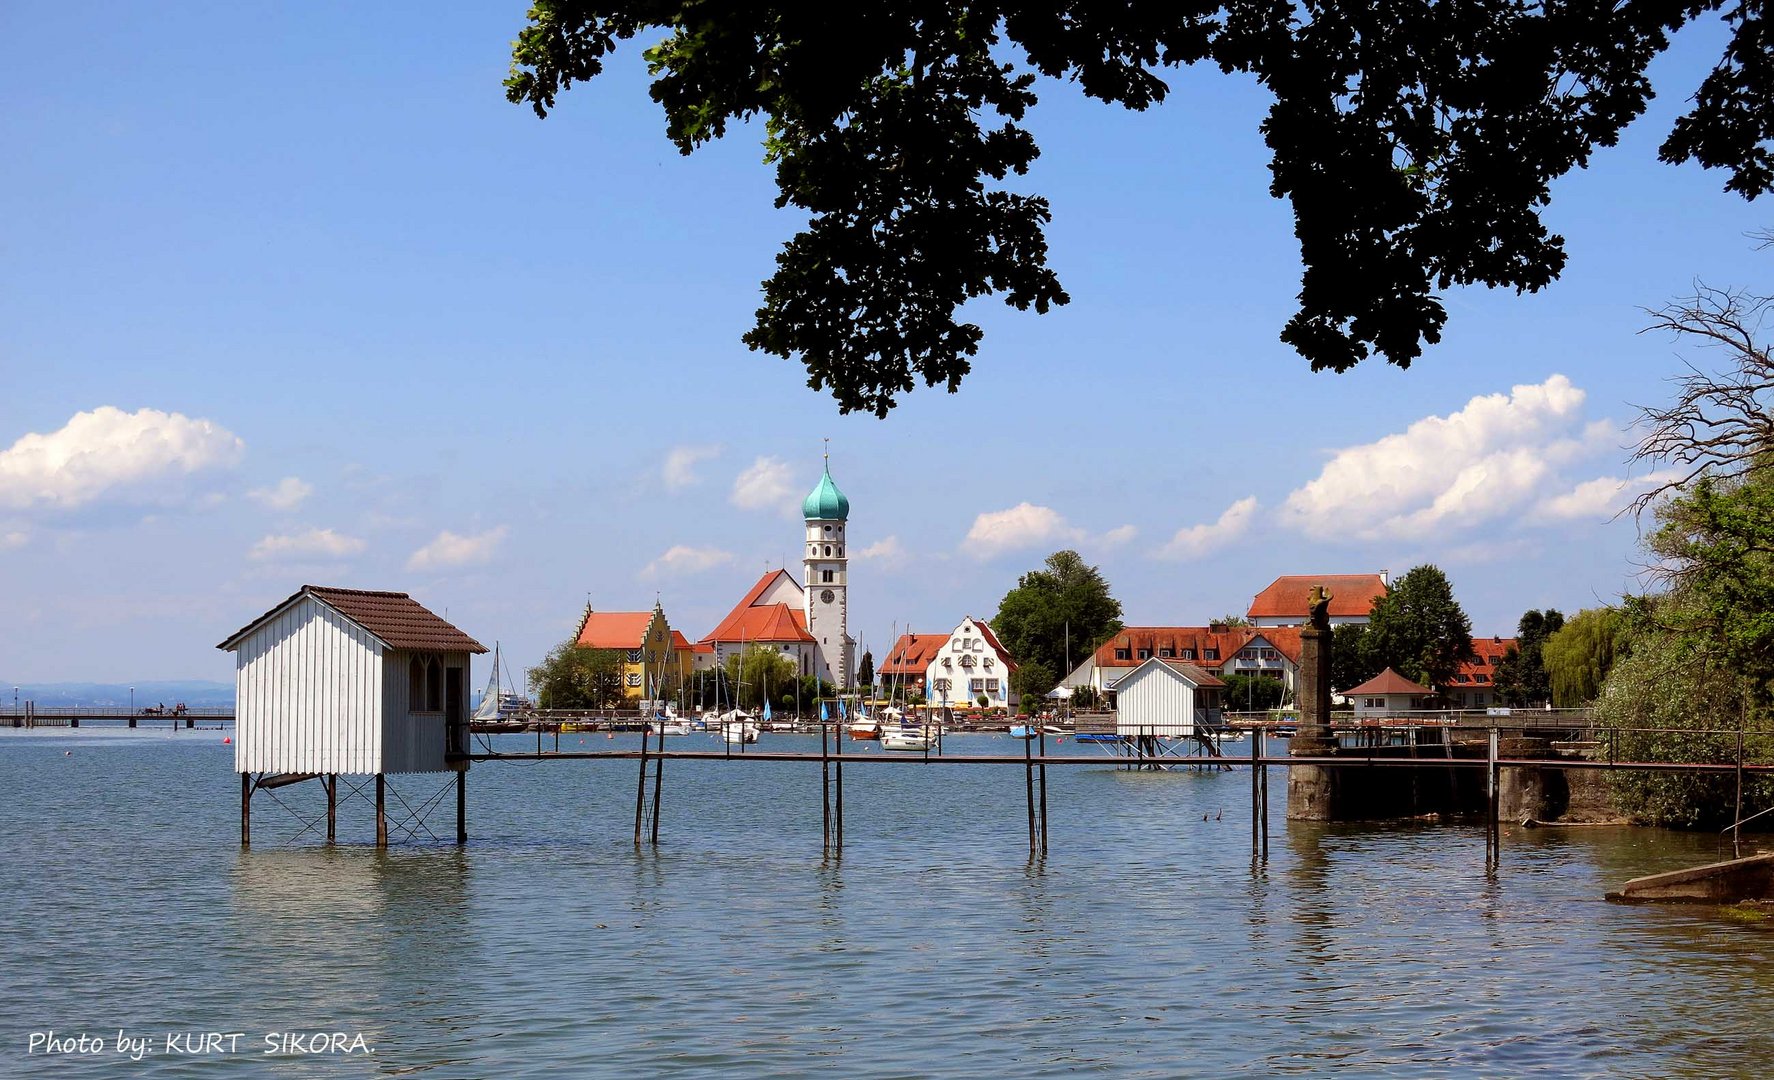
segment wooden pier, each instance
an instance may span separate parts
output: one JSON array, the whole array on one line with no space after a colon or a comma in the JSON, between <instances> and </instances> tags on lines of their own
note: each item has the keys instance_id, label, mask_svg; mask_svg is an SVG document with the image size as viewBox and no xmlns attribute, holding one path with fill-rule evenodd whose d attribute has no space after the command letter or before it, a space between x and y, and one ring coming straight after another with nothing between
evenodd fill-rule
<instances>
[{"instance_id":1,"label":"wooden pier","mask_svg":"<svg viewBox=\"0 0 1774 1080\"><path fill-rule=\"evenodd\" d=\"M231 707L138 708L87 706L39 706L34 702L26 701L16 708L0 708L0 727L23 728L80 728L83 723L121 724L128 728L156 726L192 728L229 726L235 722L235 710Z\"/></svg>"}]
</instances>

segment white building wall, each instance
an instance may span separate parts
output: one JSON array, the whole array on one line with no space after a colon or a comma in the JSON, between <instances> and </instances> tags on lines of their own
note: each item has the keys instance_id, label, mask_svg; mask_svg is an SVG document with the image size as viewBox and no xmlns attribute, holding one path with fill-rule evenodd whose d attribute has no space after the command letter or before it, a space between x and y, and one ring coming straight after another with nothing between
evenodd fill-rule
<instances>
[{"instance_id":1,"label":"white building wall","mask_svg":"<svg viewBox=\"0 0 1774 1080\"><path fill-rule=\"evenodd\" d=\"M409 664L415 653L395 650L387 652L383 658L382 771L386 773L444 772L447 749L446 714L444 710L428 711L409 701ZM420 660L436 655L444 667L444 700L447 705L448 670L460 668L463 692L464 723L467 719L467 698L471 686L470 659L467 653L419 653Z\"/></svg>"},{"instance_id":2,"label":"white building wall","mask_svg":"<svg viewBox=\"0 0 1774 1080\"><path fill-rule=\"evenodd\" d=\"M926 700L932 704L977 707L978 694L983 693L988 697L988 708L1007 708L1009 692L1009 666L1006 658L991 647L972 619L968 618L958 625L944 644L933 655L926 667ZM945 697L939 682L942 678L949 680L949 689ZM980 680L982 689L974 692L970 686L975 679ZM972 660L972 667L967 666L965 660Z\"/></svg>"},{"instance_id":3,"label":"white building wall","mask_svg":"<svg viewBox=\"0 0 1774 1080\"><path fill-rule=\"evenodd\" d=\"M1195 690L1184 677L1158 662L1135 670L1115 684L1117 699L1117 733L1126 736L1153 735L1163 737L1184 737L1193 735L1195 728Z\"/></svg>"},{"instance_id":4,"label":"white building wall","mask_svg":"<svg viewBox=\"0 0 1774 1080\"><path fill-rule=\"evenodd\" d=\"M235 770L239 772L372 774L382 770L381 713L383 699L381 643L366 631L310 597L304 597L241 641L237 649Z\"/></svg>"}]
</instances>

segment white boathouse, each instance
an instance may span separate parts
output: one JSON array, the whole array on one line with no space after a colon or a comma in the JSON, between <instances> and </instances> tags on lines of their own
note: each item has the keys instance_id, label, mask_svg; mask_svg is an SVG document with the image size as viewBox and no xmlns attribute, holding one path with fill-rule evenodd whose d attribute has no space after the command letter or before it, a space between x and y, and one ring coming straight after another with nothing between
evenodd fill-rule
<instances>
[{"instance_id":1,"label":"white boathouse","mask_svg":"<svg viewBox=\"0 0 1774 1080\"><path fill-rule=\"evenodd\" d=\"M1117 733L1127 739L1153 737L1165 739L1190 738L1195 737L1198 726L1217 726L1221 720L1221 695L1225 685L1220 679L1195 665L1166 658L1152 657L1112 684L1116 697Z\"/></svg>"},{"instance_id":2,"label":"white boathouse","mask_svg":"<svg viewBox=\"0 0 1774 1080\"><path fill-rule=\"evenodd\" d=\"M328 798L328 840L332 839L338 775L368 775L376 777L377 842L386 844L385 781L386 774L457 772L458 839L465 839L464 815L470 657L486 647L403 593L344 589L307 585L217 646L236 655L235 769L242 779L242 843L250 840L250 801L253 791L319 778Z\"/></svg>"}]
</instances>

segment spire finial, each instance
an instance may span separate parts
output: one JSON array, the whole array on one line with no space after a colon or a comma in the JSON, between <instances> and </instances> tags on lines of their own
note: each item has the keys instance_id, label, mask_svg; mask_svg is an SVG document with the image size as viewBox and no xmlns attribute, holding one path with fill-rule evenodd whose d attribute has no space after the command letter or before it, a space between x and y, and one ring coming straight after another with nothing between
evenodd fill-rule
<instances>
[{"instance_id":1,"label":"spire finial","mask_svg":"<svg viewBox=\"0 0 1774 1080\"><path fill-rule=\"evenodd\" d=\"M829 475L829 461L830 457L829 450L830 437L823 437L824 447L824 462L825 470Z\"/></svg>"}]
</instances>

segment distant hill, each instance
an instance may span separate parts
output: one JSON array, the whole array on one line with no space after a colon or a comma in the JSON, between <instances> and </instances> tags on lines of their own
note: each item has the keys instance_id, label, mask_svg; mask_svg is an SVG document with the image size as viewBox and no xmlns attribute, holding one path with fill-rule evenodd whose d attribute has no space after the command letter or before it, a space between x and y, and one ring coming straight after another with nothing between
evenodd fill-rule
<instances>
[{"instance_id":1,"label":"distant hill","mask_svg":"<svg viewBox=\"0 0 1774 1080\"><path fill-rule=\"evenodd\" d=\"M12 687L18 686L17 698L20 702L31 701L42 707L90 706L128 708L131 699L129 687L134 686L134 701L137 707L182 703L194 707L234 706L235 688L232 683L197 680L142 681L131 684L69 682L41 684L0 680L0 696L5 696L4 708L12 707Z\"/></svg>"}]
</instances>

